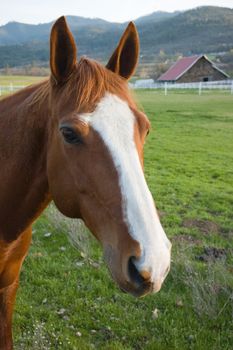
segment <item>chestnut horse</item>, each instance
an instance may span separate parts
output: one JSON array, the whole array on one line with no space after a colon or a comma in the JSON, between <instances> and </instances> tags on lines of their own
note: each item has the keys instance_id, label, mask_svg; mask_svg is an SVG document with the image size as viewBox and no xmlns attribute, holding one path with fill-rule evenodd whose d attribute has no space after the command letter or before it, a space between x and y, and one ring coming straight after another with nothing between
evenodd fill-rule
<instances>
[{"instance_id":1,"label":"chestnut horse","mask_svg":"<svg viewBox=\"0 0 233 350\"><path fill-rule=\"evenodd\" d=\"M127 81L132 76L138 60L139 44L138 34L133 23L129 24L112 56L105 67L94 61L82 57L77 63L75 41L67 25L65 18L61 16L52 27L50 43L50 59L51 75L50 79L22 90L0 101L0 260L0 350L12 350L12 313L19 277L20 269L30 244L32 224L52 199L60 211L68 217L81 218L102 245L106 262L113 278L121 289L136 296L158 291L169 270L171 245L160 223L152 197L145 180L143 172L143 146L150 124L145 114L138 110L137 106L130 94Z\"/></svg>"}]
</instances>

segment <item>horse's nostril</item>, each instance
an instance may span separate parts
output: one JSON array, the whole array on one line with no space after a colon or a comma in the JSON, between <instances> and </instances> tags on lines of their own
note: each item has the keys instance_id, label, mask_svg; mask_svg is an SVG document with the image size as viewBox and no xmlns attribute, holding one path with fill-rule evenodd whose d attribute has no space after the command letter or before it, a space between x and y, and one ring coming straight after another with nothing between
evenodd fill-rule
<instances>
[{"instance_id":1,"label":"horse's nostril","mask_svg":"<svg viewBox=\"0 0 233 350\"><path fill-rule=\"evenodd\" d=\"M135 257L130 257L128 264L128 271L131 282L132 282L138 286L140 286L148 279L146 278L141 274L140 273L136 267L134 263Z\"/></svg>"}]
</instances>

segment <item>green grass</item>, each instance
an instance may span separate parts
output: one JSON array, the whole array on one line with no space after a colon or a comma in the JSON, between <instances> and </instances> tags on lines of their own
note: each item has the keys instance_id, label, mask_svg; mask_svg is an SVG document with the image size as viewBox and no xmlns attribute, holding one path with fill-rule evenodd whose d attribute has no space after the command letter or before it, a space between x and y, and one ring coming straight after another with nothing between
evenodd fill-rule
<instances>
[{"instance_id":1,"label":"green grass","mask_svg":"<svg viewBox=\"0 0 233 350\"><path fill-rule=\"evenodd\" d=\"M136 299L119 291L112 280L102 260L100 247L87 233L80 233L80 249L76 250L69 243L64 231L69 230L69 223L66 229L47 211L34 226L33 243L28 256L23 266L14 319L14 336L16 349L63 349L148 350L190 349L205 350L232 349L233 339L232 325L233 299L233 249L233 219L232 215L233 195L233 97L225 93L206 93L202 96L193 93L174 93L164 96L161 92L151 91L137 91L137 97L151 121L152 126L145 148L145 169L146 177L161 215L161 220L167 234L173 243L173 254L171 271L160 293L141 299ZM153 317L154 309L158 309L158 317ZM214 256L207 252L218 252ZM49 231L51 235L45 235Z\"/></svg>"},{"instance_id":2,"label":"green grass","mask_svg":"<svg viewBox=\"0 0 233 350\"><path fill-rule=\"evenodd\" d=\"M18 91L18 89L32 84L37 83L46 78L44 77L24 76L22 76L0 75L0 98L3 96L5 96L10 93L13 84L14 91L13 89L13 93L14 92Z\"/></svg>"}]
</instances>

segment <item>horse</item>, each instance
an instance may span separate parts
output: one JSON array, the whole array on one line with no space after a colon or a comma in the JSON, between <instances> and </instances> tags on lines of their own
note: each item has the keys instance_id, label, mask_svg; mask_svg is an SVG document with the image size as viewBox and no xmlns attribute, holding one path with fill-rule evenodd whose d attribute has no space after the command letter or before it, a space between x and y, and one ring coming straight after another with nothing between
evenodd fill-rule
<instances>
[{"instance_id":1,"label":"horse","mask_svg":"<svg viewBox=\"0 0 233 350\"><path fill-rule=\"evenodd\" d=\"M13 348L12 333L12 317L21 266L27 254L31 240L32 225L52 200L60 212L69 217L81 219L101 244L105 260L113 279L122 290L138 297L159 291L170 267L171 244L161 225L154 201L145 180L143 168L143 146L150 127L149 119L138 107L128 87L128 81L134 72L138 61L139 51L139 37L135 26L131 21L128 25L106 66L85 57L77 59L76 44L65 18L61 17L56 21L51 30L50 41L50 64L51 74L49 78L37 84L27 87L12 95L3 98L0 102L0 284L0 350L9 350Z\"/></svg>"}]
</instances>

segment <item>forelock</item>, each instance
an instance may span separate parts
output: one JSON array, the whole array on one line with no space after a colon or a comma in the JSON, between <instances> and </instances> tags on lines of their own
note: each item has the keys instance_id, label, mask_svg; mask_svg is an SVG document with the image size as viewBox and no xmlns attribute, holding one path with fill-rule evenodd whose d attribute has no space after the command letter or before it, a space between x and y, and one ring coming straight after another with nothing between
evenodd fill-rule
<instances>
[{"instance_id":1,"label":"forelock","mask_svg":"<svg viewBox=\"0 0 233 350\"><path fill-rule=\"evenodd\" d=\"M81 58L77 65L75 70L70 80L67 84L65 93L73 95L75 99L75 103L77 111L85 112L94 110L100 100L104 97L106 93L111 93L118 96L123 100L127 102L131 108L135 108L136 104L129 90L128 83L127 81L116 74L112 72L102 65L96 61L85 58Z\"/></svg>"}]
</instances>

